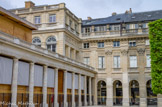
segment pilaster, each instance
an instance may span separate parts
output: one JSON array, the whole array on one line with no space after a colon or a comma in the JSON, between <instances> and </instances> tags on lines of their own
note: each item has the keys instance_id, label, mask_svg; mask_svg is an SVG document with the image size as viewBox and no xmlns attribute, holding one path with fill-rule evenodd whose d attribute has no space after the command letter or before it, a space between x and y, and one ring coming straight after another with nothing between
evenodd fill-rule
<instances>
[{"instance_id":1,"label":"pilaster","mask_svg":"<svg viewBox=\"0 0 162 107\"><path fill-rule=\"evenodd\" d=\"M43 107L48 107L47 100L47 66L45 64L44 68L44 72L43 85Z\"/></svg>"},{"instance_id":2,"label":"pilaster","mask_svg":"<svg viewBox=\"0 0 162 107\"><path fill-rule=\"evenodd\" d=\"M58 100L58 68L55 68L55 79L54 77L55 81L55 85L53 86L55 86L54 91L54 107L59 107Z\"/></svg>"},{"instance_id":3,"label":"pilaster","mask_svg":"<svg viewBox=\"0 0 162 107\"><path fill-rule=\"evenodd\" d=\"M72 107L75 107L75 73L72 73Z\"/></svg>"},{"instance_id":4,"label":"pilaster","mask_svg":"<svg viewBox=\"0 0 162 107\"><path fill-rule=\"evenodd\" d=\"M68 106L67 101L67 71L64 71L64 107L67 107Z\"/></svg>"}]
</instances>

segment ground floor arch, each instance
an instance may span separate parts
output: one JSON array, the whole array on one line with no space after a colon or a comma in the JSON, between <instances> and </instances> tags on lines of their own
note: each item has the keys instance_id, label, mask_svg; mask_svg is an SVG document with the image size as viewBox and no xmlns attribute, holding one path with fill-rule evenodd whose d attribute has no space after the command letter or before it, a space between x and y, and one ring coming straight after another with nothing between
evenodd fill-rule
<instances>
[{"instance_id":1,"label":"ground floor arch","mask_svg":"<svg viewBox=\"0 0 162 107\"><path fill-rule=\"evenodd\" d=\"M123 96L122 83L121 81L117 80L113 82L113 105L122 105Z\"/></svg>"},{"instance_id":2,"label":"ground floor arch","mask_svg":"<svg viewBox=\"0 0 162 107\"><path fill-rule=\"evenodd\" d=\"M101 80L101 82L100 80L97 84L97 89L98 101L98 105L106 105L106 94L107 96L106 87L106 82Z\"/></svg>"},{"instance_id":3,"label":"ground floor arch","mask_svg":"<svg viewBox=\"0 0 162 107\"><path fill-rule=\"evenodd\" d=\"M140 94L139 89L139 85L138 81L134 80L130 81L129 85L129 89L130 101L130 105L139 105L140 101L139 96Z\"/></svg>"}]
</instances>

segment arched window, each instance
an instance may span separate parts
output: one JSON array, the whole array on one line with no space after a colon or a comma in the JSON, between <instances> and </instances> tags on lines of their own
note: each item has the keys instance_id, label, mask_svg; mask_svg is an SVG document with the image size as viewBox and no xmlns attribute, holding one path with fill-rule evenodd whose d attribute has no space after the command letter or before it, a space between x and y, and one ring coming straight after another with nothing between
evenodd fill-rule
<instances>
[{"instance_id":1,"label":"arched window","mask_svg":"<svg viewBox=\"0 0 162 107\"><path fill-rule=\"evenodd\" d=\"M47 42L46 40L47 49L52 50L50 51L56 52L56 41L55 37L51 36L52 37L48 37Z\"/></svg>"},{"instance_id":2,"label":"arched window","mask_svg":"<svg viewBox=\"0 0 162 107\"><path fill-rule=\"evenodd\" d=\"M33 37L32 43L38 46L41 46L41 42L40 38L36 37L34 39Z\"/></svg>"}]
</instances>

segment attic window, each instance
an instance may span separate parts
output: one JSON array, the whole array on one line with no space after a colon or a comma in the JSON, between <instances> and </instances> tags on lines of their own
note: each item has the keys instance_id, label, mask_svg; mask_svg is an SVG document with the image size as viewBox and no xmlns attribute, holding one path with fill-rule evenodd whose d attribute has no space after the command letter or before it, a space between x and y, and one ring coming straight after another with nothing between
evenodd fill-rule
<instances>
[{"instance_id":1,"label":"attic window","mask_svg":"<svg viewBox=\"0 0 162 107\"><path fill-rule=\"evenodd\" d=\"M118 18L115 20L120 20L122 18Z\"/></svg>"},{"instance_id":2,"label":"attic window","mask_svg":"<svg viewBox=\"0 0 162 107\"><path fill-rule=\"evenodd\" d=\"M151 15L148 15L148 17L151 17Z\"/></svg>"}]
</instances>

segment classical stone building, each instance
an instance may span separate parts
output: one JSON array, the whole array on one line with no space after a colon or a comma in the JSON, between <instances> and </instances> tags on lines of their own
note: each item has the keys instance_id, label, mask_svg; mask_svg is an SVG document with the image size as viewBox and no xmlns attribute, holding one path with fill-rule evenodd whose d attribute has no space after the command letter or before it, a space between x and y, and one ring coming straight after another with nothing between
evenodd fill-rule
<instances>
[{"instance_id":1,"label":"classical stone building","mask_svg":"<svg viewBox=\"0 0 162 107\"><path fill-rule=\"evenodd\" d=\"M149 40L148 35L148 22L156 20L162 18L162 10L152 11L145 12L133 13L131 9L122 14L112 13L113 15L105 18L93 19L89 16L87 20L82 20L78 18L72 13L66 7L64 3L53 5L49 5L35 6L35 4L31 2L26 2L25 8L9 10L16 14L20 17L34 24L38 27L38 30L34 30L32 35L33 35L32 43L52 51L44 51L45 55L53 51L60 54L64 56L64 61L73 59L73 62L68 62L72 65L69 71L74 72L78 70L73 70L73 64L78 63L74 61L82 62L95 68L95 71L91 69L84 72L93 72L92 75L80 74L85 75L89 78L84 88L88 86L89 88L84 90L84 96L81 101L81 99L76 96L74 97L74 88L66 88L69 90L59 91L64 93L64 102L61 97L58 98L59 106L65 106L72 107L77 103L79 99L79 105L84 102L82 106L91 105L101 105L110 107L115 106L124 106L122 107L137 106L144 107L151 106L155 106L162 107L162 96L153 94L151 88L151 81L150 70L151 72ZM67 86L65 84L61 86L67 87L72 83L68 81ZM96 76L94 75L96 70L97 72ZM69 93L69 96L66 96L66 93ZM69 66L66 62L65 66ZM48 89L47 93L51 91ZM82 91L75 91L80 93ZM44 103L47 101L43 99ZM71 94L73 97L69 97ZM40 47L34 46L38 48ZM93 82L91 83L91 79ZM43 94L44 96L47 94ZM51 103L47 103L48 105Z\"/></svg>"},{"instance_id":2,"label":"classical stone building","mask_svg":"<svg viewBox=\"0 0 162 107\"><path fill-rule=\"evenodd\" d=\"M32 45L32 30L36 30L37 28L36 26L27 21L22 19L16 15L0 7L0 107L29 107L27 106L34 107L72 107L85 105L89 104L92 105L92 101L94 101L97 96L95 98L93 89L95 89L95 85L96 77L95 79L96 72L93 67L84 64L72 59L46 49L36 45ZM87 103L87 99L91 99L88 101Z\"/></svg>"}]
</instances>

